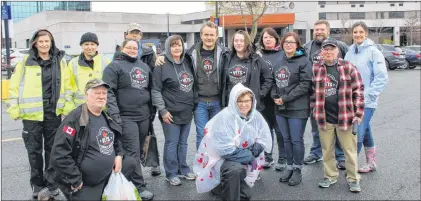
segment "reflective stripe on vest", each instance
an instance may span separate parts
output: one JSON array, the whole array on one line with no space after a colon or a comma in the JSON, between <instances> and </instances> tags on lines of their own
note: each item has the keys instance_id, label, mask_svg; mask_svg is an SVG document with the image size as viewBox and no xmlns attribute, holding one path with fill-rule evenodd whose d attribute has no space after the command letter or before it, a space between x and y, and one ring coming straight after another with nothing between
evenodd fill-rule
<instances>
[{"instance_id":1,"label":"reflective stripe on vest","mask_svg":"<svg viewBox=\"0 0 421 201\"><path fill-rule=\"evenodd\" d=\"M79 86L78 73L79 68L78 61L80 56L76 57L76 58L72 60L73 69L73 73L75 76L77 86ZM103 72L107 66L107 62L105 56L101 55L101 76ZM94 65L95 67L95 62Z\"/></svg>"},{"instance_id":2,"label":"reflective stripe on vest","mask_svg":"<svg viewBox=\"0 0 421 201\"><path fill-rule=\"evenodd\" d=\"M42 107L35 107L33 108L20 108L20 113L23 114L27 114L39 112L43 112L44 108Z\"/></svg>"}]
</instances>

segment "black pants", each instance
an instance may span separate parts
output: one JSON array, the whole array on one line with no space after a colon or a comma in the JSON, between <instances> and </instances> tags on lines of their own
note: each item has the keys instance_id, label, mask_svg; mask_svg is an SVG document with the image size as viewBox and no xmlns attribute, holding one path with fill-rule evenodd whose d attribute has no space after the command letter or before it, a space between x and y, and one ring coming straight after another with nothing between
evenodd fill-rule
<instances>
[{"instance_id":1,"label":"black pants","mask_svg":"<svg viewBox=\"0 0 421 201\"><path fill-rule=\"evenodd\" d=\"M71 195L66 195L69 201L70 200L101 200L101 197L103 193L104 189L108 182L109 178L109 175L108 177L99 183L95 185L87 186L83 186L82 189ZM133 178L134 172L138 165L137 160L129 156L125 156L122 162L122 169L121 171L126 178L133 183L136 187L143 184L143 178L141 178L134 176L134 180ZM94 176L96 175L92 175L90 176Z\"/></svg>"},{"instance_id":2,"label":"black pants","mask_svg":"<svg viewBox=\"0 0 421 201\"><path fill-rule=\"evenodd\" d=\"M246 170L243 165L237 162L229 161L225 160L222 165L220 169L221 173L221 180L220 184L211 191L223 197L223 200L250 200L251 196L251 189L244 180L246 176Z\"/></svg>"},{"instance_id":3,"label":"black pants","mask_svg":"<svg viewBox=\"0 0 421 201\"><path fill-rule=\"evenodd\" d=\"M140 158L143 154L143 146L147 135L149 130L149 119L146 119L142 121L136 121L126 120L123 116L122 120L123 126L122 124L123 134L122 141L125 152L128 155L139 160L139 162L141 158Z\"/></svg>"},{"instance_id":4,"label":"black pants","mask_svg":"<svg viewBox=\"0 0 421 201\"><path fill-rule=\"evenodd\" d=\"M273 161L273 149L275 145L274 140L276 134L276 139L278 146L278 163L280 163L281 159L285 159L286 158L286 154L285 150L284 141L281 134L278 125L277 127L276 117L274 111L266 111L266 107L263 113L262 111L262 114L266 121L269 127L271 133L272 141L271 153L269 153L265 152L265 160L269 162Z\"/></svg>"},{"instance_id":5,"label":"black pants","mask_svg":"<svg viewBox=\"0 0 421 201\"><path fill-rule=\"evenodd\" d=\"M26 150L27 150L30 167L31 171L30 176L30 182L31 186L46 187L46 182L43 175L44 167L44 162L46 170L49 166L49 162L51 150L56 132L61 123L61 119L53 111L52 105L44 105L44 121L22 120L23 126L22 138L23 138ZM44 149L44 159L42 154Z\"/></svg>"},{"instance_id":6,"label":"black pants","mask_svg":"<svg viewBox=\"0 0 421 201\"><path fill-rule=\"evenodd\" d=\"M137 161L137 165L132 176L132 178L128 178L130 181L133 177L137 178L141 178L143 188L146 184L144 182L142 170L141 165L141 158L143 151L142 152L144 142L149 130L149 119L137 122L128 120L123 117L122 120L123 126L122 124L123 134L122 141L123 147L125 154L133 158Z\"/></svg>"}]
</instances>

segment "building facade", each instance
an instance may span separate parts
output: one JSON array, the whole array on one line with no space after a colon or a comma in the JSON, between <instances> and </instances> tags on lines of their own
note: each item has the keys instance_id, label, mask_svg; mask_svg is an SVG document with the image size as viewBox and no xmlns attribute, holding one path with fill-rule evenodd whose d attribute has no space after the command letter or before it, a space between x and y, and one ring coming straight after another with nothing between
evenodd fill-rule
<instances>
[{"instance_id":1,"label":"building facade","mask_svg":"<svg viewBox=\"0 0 421 201\"><path fill-rule=\"evenodd\" d=\"M58 1L60 2L50 1L10 1L6 4L11 6L12 18L14 23L18 22L35 14L43 11L52 10L75 11L91 11L91 1Z\"/></svg>"},{"instance_id":2,"label":"building facade","mask_svg":"<svg viewBox=\"0 0 421 201\"><path fill-rule=\"evenodd\" d=\"M279 6L268 8L265 15L260 19L257 38L264 27L273 27L281 35L288 31L294 31L298 33L303 43L310 41L313 37L313 25L317 20L322 19L329 21L331 28L331 36L344 41L348 44L352 44L352 35L350 28L355 21L365 21L370 28L370 38L377 43L389 43L397 45L409 45L410 41L414 44L421 44L419 24L421 2L372 2L354 1L350 2L336 1L320 1L318 2L288 2ZM189 48L196 42L200 40L200 29L203 23L214 18L215 10L215 5L209 5L206 11L180 15L164 14L151 14L66 11L45 11L22 20L14 24L14 36L12 46L18 48L24 48L29 46L29 40L33 32L40 28L47 28L54 34L57 46L70 54L76 54L80 52L79 40L82 34L89 31L97 33L100 41L100 53L111 53L115 51L115 46L124 40L124 33L129 22L136 22L142 25L143 39L159 39L162 47L168 33L181 35ZM227 46L232 43L231 38L236 31L244 28L242 17L236 13L224 14L220 11L219 24L222 29L221 42ZM410 20L419 22L411 24Z\"/></svg>"}]
</instances>

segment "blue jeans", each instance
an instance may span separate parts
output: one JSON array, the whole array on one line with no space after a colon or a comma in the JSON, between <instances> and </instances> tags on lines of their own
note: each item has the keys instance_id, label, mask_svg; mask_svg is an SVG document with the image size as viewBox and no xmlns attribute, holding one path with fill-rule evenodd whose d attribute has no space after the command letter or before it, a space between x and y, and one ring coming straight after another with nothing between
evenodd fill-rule
<instances>
[{"instance_id":1,"label":"blue jeans","mask_svg":"<svg viewBox=\"0 0 421 201\"><path fill-rule=\"evenodd\" d=\"M172 178L180 174L186 174L190 172L190 169L187 164L186 160L187 156L188 144L188 138L190 130L191 122L187 124L167 124L161 121L165 138L164 151L163 157L164 167L166 174L166 178Z\"/></svg>"},{"instance_id":2,"label":"blue jeans","mask_svg":"<svg viewBox=\"0 0 421 201\"><path fill-rule=\"evenodd\" d=\"M212 118L220 111L221 111L221 105L220 101L207 102L203 101L199 101L195 111L194 112L194 117L196 128L196 149L197 151L199 147L204 135L204 126L205 128L207 122Z\"/></svg>"},{"instance_id":3,"label":"blue jeans","mask_svg":"<svg viewBox=\"0 0 421 201\"><path fill-rule=\"evenodd\" d=\"M375 146L372 134L370 123L371 119L374 114L375 108L365 108L364 113L364 115L361 124L359 125L358 136L357 150L359 155L363 145L365 146L363 147L373 147Z\"/></svg>"},{"instance_id":4,"label":"blue jeans","mask_svg":"<svg viewBox=\"0 0 421 201\"><path fill-rule=\"evenodd\" d=\"M292 168L292 166L301 169L304 161L304 154L305 150L304 143L304 139L303 137L307 121L306 117L301 119L295 118L288 118L276 115L277 122L284 141L285 150L286 154L288 169Z\"/></svg>"},{"instance_id":5,"label":"blue jeans","mask_svg":"<svg viewBox=\"0 0 421 201\"><path fill-rule=\"evenodd\" d=\"M312 134L313 142L310 151L310 155L312 155L318 158L322 158L322 148L321 146L319 132L317 126L317 122L316 124L312 122L312 127L316 126L316 129L312 128ZM335 156L337 161L345 161L345 158L344 153L340 145L339 139L336 136L335 152ZM311 116L311 121L316 121L312 118Z\"/></svg>"}]
</instances>

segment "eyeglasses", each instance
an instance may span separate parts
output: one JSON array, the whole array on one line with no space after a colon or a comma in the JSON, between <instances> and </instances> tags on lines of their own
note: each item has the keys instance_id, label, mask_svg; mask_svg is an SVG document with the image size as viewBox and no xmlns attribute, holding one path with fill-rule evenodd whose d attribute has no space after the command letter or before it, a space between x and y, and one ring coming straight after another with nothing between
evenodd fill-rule
<instances>
[{"instance_id":1,"label":"eyeglasses","mask_svg":"<svg viewBox=\"0 0 421 201\"><path fill-rule=\"evenodd\" d=\"M138 51L138 48L134 47L124 47L124 49L131 50Z\"/></svg>"},{"instance_id":2,"label":"eyeglasses","mask_svg":"<svg viewBox=\"0 0 421 201\"><path fill-rule=\"evenodd\" d=\"M248 105L246 104L251 104L252 100L247 100L239 101L238 99L237 104L241 105L245 104Z\"/></svg>"},{"instance_id":3,"label":"eyeglasses","mask_svg":"<svg viewBox=\"0 0 421 201\"><path fill-rule=\"evenodd\" d=\"M294 41L284 41L284 44L291 44L289 45L293 44L296 44L298 42Z\"/></svg>"}]
</instances>

